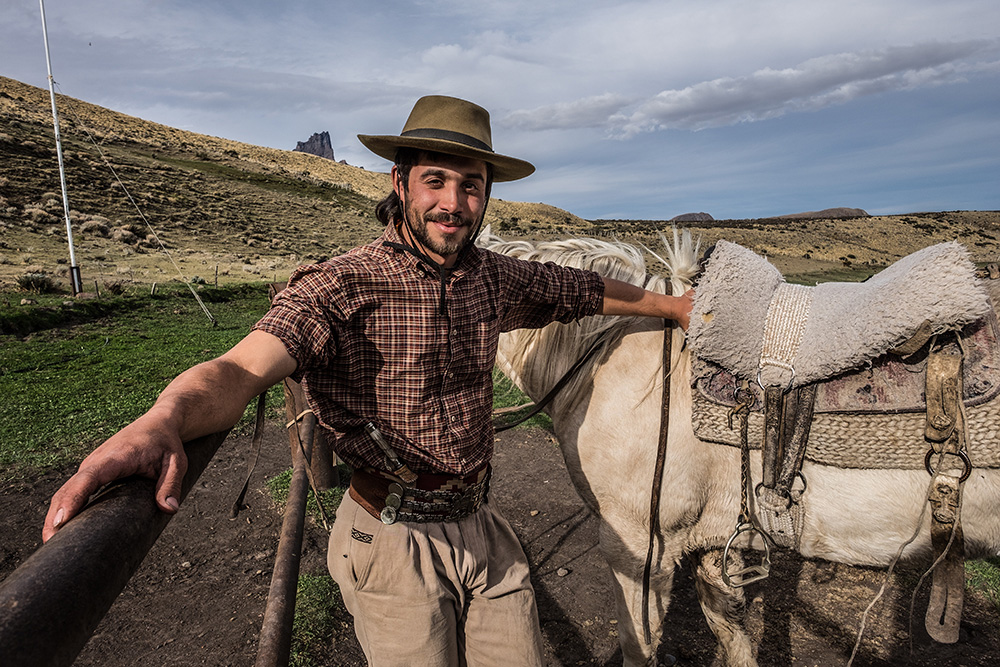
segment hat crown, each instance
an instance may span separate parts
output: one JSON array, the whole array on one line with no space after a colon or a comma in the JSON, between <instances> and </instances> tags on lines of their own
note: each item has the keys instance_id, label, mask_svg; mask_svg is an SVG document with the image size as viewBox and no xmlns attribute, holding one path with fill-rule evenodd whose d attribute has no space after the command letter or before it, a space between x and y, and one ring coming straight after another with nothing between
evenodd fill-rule
<instances>
[{"instance_id":1,"label":"hat crown","mask_svg":"<svg viewBox=\"0 0 1000 667\"><path fill-rule=\"evenodd\" d=\"M409 136L457 140L461 143L467 143L483 150L492 151L490 117L487 110L471 102L457 98L437 95L421 97L415 104L400 136ZM474 142L462 141L467 138L472 138Z\"/></svg>"},{"instance_id":2,"label":"hat crown","mask_svg":"<svg viewBox=\"0 0 1000 667\"><path fill-rule=\"evenodd\" d=\"M429 95L417 100L399 136L383 135L358 135L359 140L374 153L390 161L396 160L399 150L405 148L430 151L483 161L493 166L493 177L496 182L517 180L533 173L535 167L529 162L493 152L489 113L483 108L471 102L457 98L439 95Z\"/></svg>"}]
</instances>

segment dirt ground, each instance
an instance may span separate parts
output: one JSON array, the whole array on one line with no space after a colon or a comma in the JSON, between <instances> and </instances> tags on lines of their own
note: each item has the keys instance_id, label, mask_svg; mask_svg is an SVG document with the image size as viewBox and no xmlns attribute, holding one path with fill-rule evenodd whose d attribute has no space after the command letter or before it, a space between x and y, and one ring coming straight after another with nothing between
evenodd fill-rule
<instances>
[{"instance_id":1,"label":"dirt ground","mask_svg":"<svg viewBox=\"0 0 1000 667\"><path fill-rule=\"evenodd\" d=\"M123 666L148 665L253 665L282 517L263 490L263 480L288 466L287 440L280 426L270 425L245 511L233 522L228 513L245 473L249 437L228 439L79 657L77 665ZM610 572L599 554L596 519L588 514L569 482L557 444L546 430L529 429L504 432L499 437L493 498L517 530L531 561L549 665L620 665ZM750 587L748 627L758 644L760 665L847 665L862 613L882 583L883 571L802 559L787 553L776 553L770 580ZM1000 654L1000 611L977 594L967 596L959 644L937 645L925 636L919 610L911 655L907 630L911 590L920 572L909 571L897 576L870 618L855 665L995 665ZM36 548L48 498L71 471L64 470L0 490L0 578L6 576ZM687 567L678 570L661 656L675 654L681 665L712 665L715 642L699 609ZM364 665L347 613L341 610L331 642L328 665ZM303 572L325 573L325 531L312 525L304 541Z\"/></svg>"}]
</instances>

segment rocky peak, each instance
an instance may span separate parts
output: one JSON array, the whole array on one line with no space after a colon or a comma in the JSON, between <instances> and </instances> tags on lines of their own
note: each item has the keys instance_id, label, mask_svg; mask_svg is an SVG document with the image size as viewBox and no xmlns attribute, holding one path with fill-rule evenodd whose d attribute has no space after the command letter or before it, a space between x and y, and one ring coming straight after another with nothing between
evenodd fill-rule
<instances>
[{"instance_id":1,"label":"rocky peak","mask_svg":"<svg viewBox=\"0 0 1000 667\"><path fill-rule=\"evenodd\" d=\"M315 133L305 142L298 142L293 151L302 152L333 160L335 159L329 134L326 130L320 133Z\"/></svg>"}]
</instances>

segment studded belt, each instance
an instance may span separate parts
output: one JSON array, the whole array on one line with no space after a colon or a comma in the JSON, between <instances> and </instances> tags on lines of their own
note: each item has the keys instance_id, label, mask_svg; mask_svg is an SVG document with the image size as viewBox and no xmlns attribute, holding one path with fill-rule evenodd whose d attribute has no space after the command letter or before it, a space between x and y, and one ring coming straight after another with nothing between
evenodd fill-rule
<instances>
[{"instance_id":1,"label":"studded belt","mask_svg":"<svg viewBox=\"0 0 1000 667\"><path fill-rule=\"evenodd\" d=\"M420 475L412 485L406 485L400 480L377 471L366 469L357 469L352 474L349 492L352 498L367 511L387 525L397 522L421 523L457 521L474 513L487 499L491 470L488 464L480 470L465 477L442 475Z\"/></svg>"}]
</instances>

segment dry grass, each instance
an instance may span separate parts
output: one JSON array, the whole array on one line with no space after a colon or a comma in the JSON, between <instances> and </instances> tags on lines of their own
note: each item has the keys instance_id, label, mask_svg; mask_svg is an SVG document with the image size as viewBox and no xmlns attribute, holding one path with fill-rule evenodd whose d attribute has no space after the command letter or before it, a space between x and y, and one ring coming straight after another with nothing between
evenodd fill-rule
<instances>
[{"instance_id":1,"label":"dry grass","mask_svg":"<svg viewBox=\"0 0 1000 667\"><path fill-rule=\"evenodd\" d=\"M60 98L60 116L77 258L86 286L124 282L160 282L175 279L178 273L157 242L162 241L185 277L209 281L283 280L296 265L329 257L373 238L381 231L372 210L389 186L388 176L297 152L260 147L163 126L68 98ZM813 278L860 279L907 253L938 241L958 239L968 246L979 263L995 261L1000 255L1000 212L937 212L853 219L780 219L683 223L701 235L705 246L723 237L766 255L788 276L807 281ZM11 287L18 277L30 272L45 272L65 281L69 260L47 91L0 77L0 283ZM655 245L671 223L660 221L588 221L552 206L493 200L487 217L497 232L508 237L613 236L628 241ZM142 209L141 217L126 196L125 188ZM124 184L124 189L105 162L105 157Z\"/></svg>"}]
</instances>

